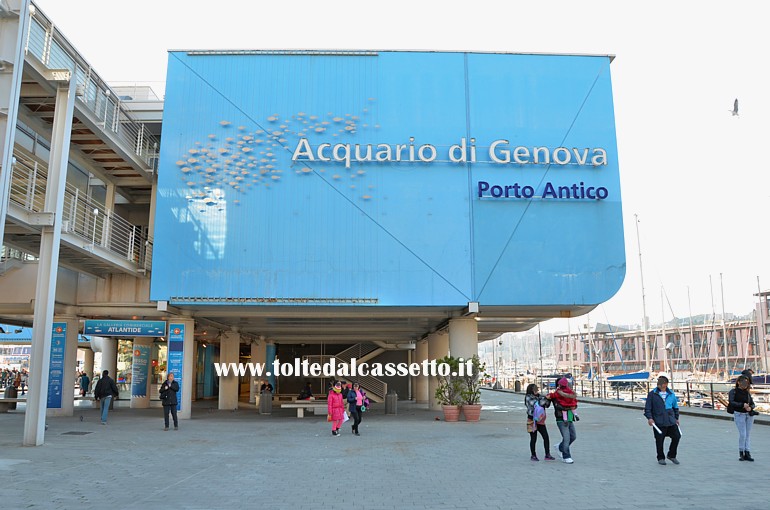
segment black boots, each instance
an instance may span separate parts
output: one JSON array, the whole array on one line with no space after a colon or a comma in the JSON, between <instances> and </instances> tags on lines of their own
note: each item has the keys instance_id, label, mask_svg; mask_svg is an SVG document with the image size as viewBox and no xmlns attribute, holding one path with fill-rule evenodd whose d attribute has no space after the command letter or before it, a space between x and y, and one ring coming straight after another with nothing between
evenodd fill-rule
<instances>
[{"instance_id":1,"label":"black boots","mask_svg":"<svg viewBox=\"0 0 770 510\"><path fill-rule=\"evenodd\" d=\"M743 459L746 461L748 461L753 462L754 460L749 451L746 451L745 450Z\"/></svg>"},{"instance_id":2,"label":"black boots","mask_svg":"<svg viewBox=\"0 0 770 510\"><path fill-rule=\"evenodd\" d=\"M739 455L740 453L739 460L740 461L745 461L745 452L743 450L739 450Z\"/></svg>"}]
</instances>

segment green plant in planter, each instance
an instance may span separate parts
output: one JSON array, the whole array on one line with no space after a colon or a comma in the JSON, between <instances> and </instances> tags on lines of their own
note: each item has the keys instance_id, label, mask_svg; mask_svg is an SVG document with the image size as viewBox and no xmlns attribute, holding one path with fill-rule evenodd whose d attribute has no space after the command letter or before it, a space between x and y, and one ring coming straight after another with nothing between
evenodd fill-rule
<instances>
[{"instance_id":1,"label":"green plant in planter","mask_svg":"<svg viewBox=\"0 0 770 510\"><path fill-rule=\"evenodd\" d=\"M436 376L438 380L438 385L435 393L435 397L439 404L444 405L449 405L458 406L462 404L462 393L464 389L462 378L458 375L460 362L459 359L449 356L437 360L437 365L443 363L449 366L449 375L444 376L440 375Z\"/></svg>"},{"instance_id":2,"label":"green plant in planter","mask_svg":"<svg viewBox=\"0 0 770 510\"><path fill-rule=\"evenodd\" d=\"M486 364L482 363L478 355L474 355L471 359L470 370L467 370L468 366L466 365L466 370L460 378L462 383L461 398L462 404L472 405L479 404L481 395L480 388L481 388L483 379L490 375L485 373Z\"/></svg>"}]
</instances>

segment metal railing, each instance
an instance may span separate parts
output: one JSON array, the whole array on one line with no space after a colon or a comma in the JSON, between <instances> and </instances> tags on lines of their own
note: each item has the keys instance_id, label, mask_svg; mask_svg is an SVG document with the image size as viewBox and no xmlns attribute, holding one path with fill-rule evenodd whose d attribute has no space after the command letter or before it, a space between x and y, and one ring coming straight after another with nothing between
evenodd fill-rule
<instances>
[{"instance_id":1,"label":"metal railing","mask_svg":"<svg viewBox=\"0 0 770 510\"><path fill-rule=\"evenodd\" d=\"M317 363L322 364L328 361L333 357L337 360L347 363L354 358L361 361L364 357L380 348L374 344L365 342L356 344L336 354L312 355L307 355L303 356L303 359L307 359L309 363Z\"/></svg>"},{"instance_id":2,"label":"metal railing","mask_svg":"<svg viewBox=\"0 0 770 510\"><path fill-rule=\"evenodd\" d=\"M365 341L354 345L336 354L326 355L307 355L303 356L303 360L307 360L310 364L317 363L321 365L327 362L333 357L339 364L350 364L353 358L359 361L365 361L367 356L381 348L376 345ZM366 376L358 375L354 378L349 379L360 383L361 387L376 401L383 401L387 393L387 383L379 379L372 376Z\"/></svg>"},{"instance_id":3,"label":"metal railing","mask_svg":"<svg viewBox=\"0 0 770 510\"><path fill-rule=\"evenodd\" d=\"M735 387L735 383L712 382L670 381L669 386L678 396L680 406L722 410L726 409L728 402L727 398L730 390ZM591 381L581 380L575 381L573 388L578 396L630 402L644 402L650 391L656 387L656 382L652 381L634 382L621 382L596 379ZM501 388L517 391L524 392L528 382L536 382L546 391L551 391L555 388L553 378L535 378L531 381L520 378L503 378L499 380ZM770 385L756 384L751 387L754 399L758 406L756 410L761 413L766 413L770 408Z\"/></svg>"},{"instance_id":4,"label":"metal railing","mask_svg":"<svg viewBox=\"0 0 770 510\"><path fill-rule=\"evenodd\" d=\"M154 172L157 168L159 145L157 139L146 129L144 124L135 120L121 102L117 95L91 67L36 5L31 17L25 51L36 58L49 69L67 69L71 71L79 89L78 98L81 104L95 116L104 130L113 133L124 144L125 148L137 155Z\"/></svg>"},{"instance_id":5,"label":"metal railing","mask_svg":"<svg viewBox=\"0 0 770 510\"><path fill-rule=\"evenodd\" d=\"M16 268L20 268L27 262L33 262L37 260L35 256L20 250L3 246L0 249L0 276L1 276Z\"/></svg>"},{"instance_id":6,"label":"metal railing","mask_svg":"<svg viewBox=\"0 0 770 510\"><path fill-rule=\"evenodd\" d=\"M145 228L132 224L93 200L76 187L66 183L62 216L62 233L73 234L90 243L92 250L97 247L104 249L138 265L145 270L151 269L152 239L148 236ZM42 212L44 208L47 179L46 167L17 150L13 152L16 159L11 182L10 202L32 212Z\"/></svg>"}]
</instances>

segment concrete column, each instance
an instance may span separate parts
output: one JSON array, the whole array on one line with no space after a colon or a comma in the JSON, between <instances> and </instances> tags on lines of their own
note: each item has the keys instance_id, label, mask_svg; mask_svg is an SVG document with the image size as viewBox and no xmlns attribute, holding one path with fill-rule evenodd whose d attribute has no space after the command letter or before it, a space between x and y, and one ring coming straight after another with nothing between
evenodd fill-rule
<instances>
[{"instance_id":1,"label":"concrete column","mask_svg":"<svg viewBox=\"0 0 770 510\"><path fill-rule=\"evenodd\" d=\"M230 410L237 409L238 405L238 393L239 377L231 372L226 376L221 376L219 380L219 404L218 409L223 410ZM237 364L239 361L240 337L240 333L231 331L223 334L220 340L220 363L227 364L232 363Z\"/></svg>"},{"instance_id":2,"label":"concrete column","mask_svg":"<svg viewBox=\"0 0 770 510\"><path fill-rule=\"evenodd\" d=\"M425 404L429 403L429 376L424 374L419 376L414 377L414 392L416 403ZM420 364L424 361L429 359L428 354L428 341L425 340L417 343L414 355L415 361L416 363Z\"/></svg>"},{"instance_id":3,"label":"concrete column","mask_svg":"<svg viewBox=\"0 0 770 510\"><path fill-rule=\"evenodd\" d=\"M458 358L468 359L478 354L478 333L477 322L472 318L459 318L450 320L449 325L449 350L451 357Z\"/></svg>"},{"instance_id":4,"label":"concrete column","mask_svg":"<svg viewBox=\"0 0 770 510\"><path fill-rule=\"evenodd\" d=\"M264 340L259 340L261 341L251 343L251 363L257 364L266 362L266 344ZM251 403L257 403L256 397L259 395L259 378L255 376L251 378L249 401Z\"/></svg>"},{"instance_id":5,"label":"concrete column","mask_svg":"<svg viewBox=\"0 0 770 510\"><path fill-rule=\"evenodd\" d=\"M43 445L48 391L48 380L55 295L58 272L59 252L61 237L62 217L75 96L76 81L73 76L67 83L59 83L57 88L51 140L47 185L43 213L40 219L42 224L34 307L32 344L31 349L29 383L31 390L28 396L24 427L23 442L25 446ZM8 174L11 167L3 167L3 173Z\"/></svg>"},{"instance_id":6,"label":"concrete column","mask_svg":"<svg viewBox=\"0 0 770 510\"><path fill-rule=\"evenodd\" d=\"M178 415L178 419L190 419L192 402L194 379L195 374L194 369L194 330L195 324L193 319L182 319L169 322L169 345L173 343L177 346L177 342L170 342L172 335L175 337L182 334L182 373L181 382L179 382L178 368L175 373L175 377L180 385ZM173 355L178 356L178 351L175 351ZM171 354L169 351L169 360Z\"/></svg>"},{"instance_id":7,"label":"concrete column","mask_svg":"<svg viewBox=\"0 0 770 510\"><path fill-rule=\"evenodd\" d=\"M278 392L277 382L276 375L273 371L273 363L276 357L276 345L272 341L268 340L266 342L266 371L270 372L270 375L266 378L273 387L274 394Z\"/></svg>"},{"instance_id":8,"label":"concrete column","mask_svg":"<svg viewBox=\"0 0 770 510\"><path fill-rule=\"evenodd\" d=\"M118 341L116 338L106 337L101 337L101 368L98 374L100 378L104 370L108 370L110 377L117 381L117 351Z\"/></svg>"},{"instance_id":9,"label":"concrete column","mask_svg":"<svg viewBox=\"0 0 770 510\"><path fill-rule=\"evenodd\" d=\"M70 368L75 366L77 362L77 347L79 320L73 317L65 318L56 317L53 322L62 322L66 323L66 335L64 355L64 370L62 376L62 384L61 407L47 409L47 416L73 416L74 412L74 388L76 373Z\"/></svg>"},{"instance_id":10,"label":"concrete column","mask_svg":"<svg viewBox=\"0 0 770 510\"><path fill-rule=\"evenodd\" d=\"M94 356L95 354L92 348L85 347L84 350L84 362L83 369L88 376L91 381L93 380L94 376ZM87 388L87 395L89 392L90 388Z\"/></svg>"},{"instance_id":11,"label":"concrete column","mask_svg":"<svg viewBox=\"0 0 770 510\"><path fill-rule=\"evenodd\" d=\"M105 183L106 191L105 202L104 207L106 211L107 218L105 218L102 224L101 246L106 247L110 246L111 228L114 217L114 209L116 192L116 186L112 183Z\"/></svg>"},{"instance_id":12,"label":"concrete column","mask_svg":"<svg viewBox=\"0 0 770 510\"><path fill-rule=\"evenodd\" d=\"M151 376L150 365L152 344L154 339L149 337L137 337L133 339L134 355L132 365L132 382L130 392L131 401L130 408L150 408ZM149 350L148 354L144 359L137 355L139 351L137 347L143 347ZM141 380L146 381L142 388L136 387L133 382Z\"/></svg>"},{"instance_id":13,"label":"concrete column","mask_svg":"<svg viewBox=\"0 0 770 510\"><path fill-rule=\"evenodd\" d=\"M449 354L449 335L445 332L429 334L427 341L428 345L428 358L431 360L442 358ZM429 408L432 410L441 410L441 405L436 402L435 393L438 385L438 381L436 377L428 377L428 386Z\"/></svg>"}]
</instances>

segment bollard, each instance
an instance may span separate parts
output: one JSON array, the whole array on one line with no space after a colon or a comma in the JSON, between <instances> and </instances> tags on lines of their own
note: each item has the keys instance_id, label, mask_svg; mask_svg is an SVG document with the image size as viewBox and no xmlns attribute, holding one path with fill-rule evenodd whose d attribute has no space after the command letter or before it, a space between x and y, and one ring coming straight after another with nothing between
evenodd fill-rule
<instances>
[{"instance_id":1,"label":"bollard","mask_svg":"<svg viewBox=\"0 0 770 510\"><path fill-rule=\"evenodd\" d=\"M393 415L397 414L397 404L398 398L397 394L395 390L391 390L385 397L385 414L393 414Z\"/></svg>"}]
</instances>

